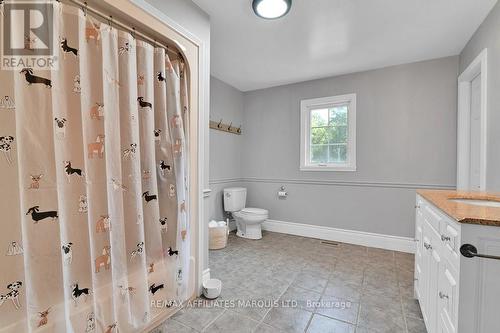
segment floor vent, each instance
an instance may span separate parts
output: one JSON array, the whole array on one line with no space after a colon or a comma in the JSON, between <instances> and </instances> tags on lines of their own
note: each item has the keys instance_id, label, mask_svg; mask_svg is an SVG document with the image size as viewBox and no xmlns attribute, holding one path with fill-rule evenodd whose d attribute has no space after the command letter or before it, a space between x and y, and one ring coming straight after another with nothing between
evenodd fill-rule
<instances>
[{"instance_id":1,"label":"floor vent","mask_svg":"<svg viewBox=\"0 0 500 333\"><path fill-rule=\"evenodd\" d=\"M340 244L335 242L329 241L321 241L322 246L323 245L332 246L339 246Z\"/></svg>"}]
</instances>

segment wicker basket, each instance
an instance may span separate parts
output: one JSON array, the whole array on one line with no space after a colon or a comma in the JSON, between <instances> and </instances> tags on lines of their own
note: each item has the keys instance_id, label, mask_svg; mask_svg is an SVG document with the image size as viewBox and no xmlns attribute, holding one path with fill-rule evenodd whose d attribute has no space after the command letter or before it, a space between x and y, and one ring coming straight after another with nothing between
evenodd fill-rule
<instances>
[{"instance_id":1,"label":"wicker basket","mask_svg":"<svg viewBox=\"0 0 500 333\"><path fill-rule=\"evenodd\" d=\"M221 226L213 227L209 228L209 249L211 250L215 250L222 249L226 247L229 233L229 229L227 225L225 226Z\"/></svg>"}]
</instances>

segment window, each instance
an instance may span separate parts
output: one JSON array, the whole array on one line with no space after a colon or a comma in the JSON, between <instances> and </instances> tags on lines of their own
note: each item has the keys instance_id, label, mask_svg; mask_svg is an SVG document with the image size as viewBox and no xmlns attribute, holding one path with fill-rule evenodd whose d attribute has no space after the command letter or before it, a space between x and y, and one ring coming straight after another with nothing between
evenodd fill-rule
<instances>
[{"instance_id":1,"label":"window","mask_svg":"<svg viewBox=\"0 0 500 333\"><path fill-rule=\"evenodd\" d=\"M356 171L356 94L347 95L305 100L301 101L301 152L300 170L305 171Z\"/></svg>"}]
</instances>

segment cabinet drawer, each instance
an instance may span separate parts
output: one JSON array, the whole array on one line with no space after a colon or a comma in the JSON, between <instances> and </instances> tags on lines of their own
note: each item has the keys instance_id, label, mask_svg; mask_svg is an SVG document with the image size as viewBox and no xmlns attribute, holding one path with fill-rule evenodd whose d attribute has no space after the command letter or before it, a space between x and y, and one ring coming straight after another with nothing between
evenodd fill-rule
<instances>
[{"instance_id":1,"label":"cabinet drawer","mask_svg":"<svg viewBox=\"0 0 500 333\"><path fill-rule=\"evenodd\" d=\"M447 217L446 219L442 220L440 224L440 232L442 242L443 254L448 262L457 270L459 269L460 258L460 254L459 250L461 242L461 230L459 225Z\"/></svg>"},{"instance_id":2,"label":"cabinet drawer","mask_svg":"<svg viewBox=\"0 0 500 333\"><path fill-rule=\"evenodd\" d=\"M425 201L424 201L422 205L421 206L422 213L425 219L429 224L429 225L439 233L441 221L444 219L442 214L431 204Z\"/></svg>"}]
</instances>

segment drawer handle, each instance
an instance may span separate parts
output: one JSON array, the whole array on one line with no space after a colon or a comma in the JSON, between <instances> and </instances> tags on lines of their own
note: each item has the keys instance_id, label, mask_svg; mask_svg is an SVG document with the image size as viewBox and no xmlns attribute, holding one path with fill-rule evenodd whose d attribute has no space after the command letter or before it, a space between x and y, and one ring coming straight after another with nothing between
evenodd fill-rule
<instances>
[{"instance_id":1,"label":"drawer handle","mask_svg":"<svg viewBox=\"0 0 500 333\"><path fill-rule=\"evenodd\" d=\"M445 294L440 291L439 293L439 297L442 299L449 299L449 296Z\"/></svg>"},{"instance_id":2,"label":"drawer handle","mask_svg":"<svg viewBox=\"0 0 500 333\"><path fill-rule=\"evenodd\" d=\"M415 205L415 209L419 209L420 207L420 205Z\"/></svg>"},{"instance_id":3,"label":"drawer handle","mask_svg":"<svg viewBox=\"0 0 500 333\"><path fill-rule=\"evenodd\" d=\"M428 243L424 242L424 245L425 249L429 250L432 249L432 245Z\"/></svg>"},{"instance_id":4,"label":"drawer handle","mask_svg":"<svg viewBox=\"0 0 500 333\"><path fill-rule=\"evenodd\" d=\"M451 239L451 237L445 235L441 235L441 239L443 242L450 241Z\"/></svg>"}]
</instances>

